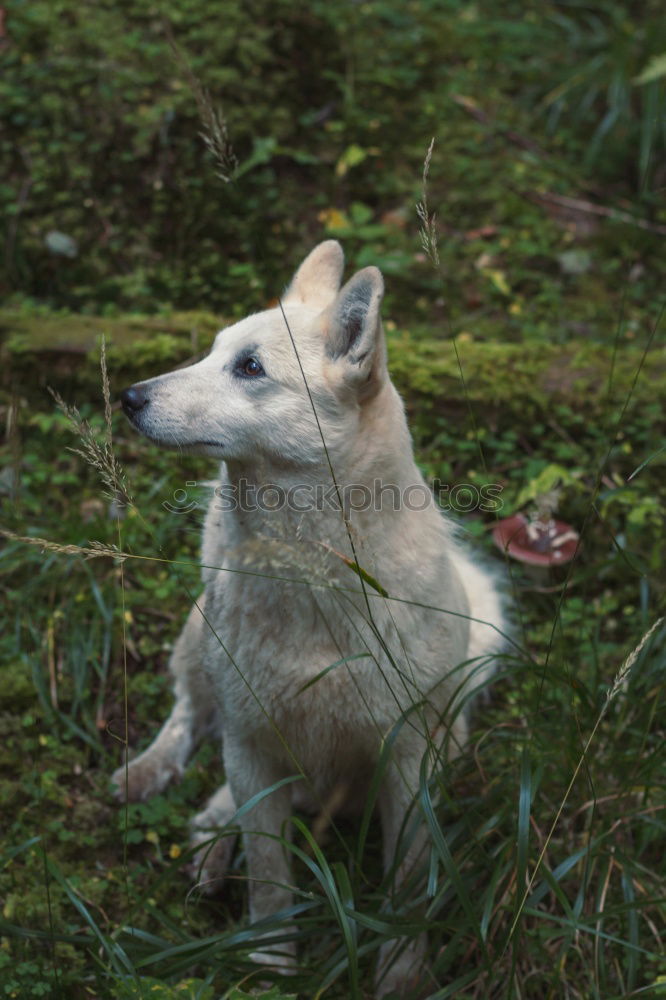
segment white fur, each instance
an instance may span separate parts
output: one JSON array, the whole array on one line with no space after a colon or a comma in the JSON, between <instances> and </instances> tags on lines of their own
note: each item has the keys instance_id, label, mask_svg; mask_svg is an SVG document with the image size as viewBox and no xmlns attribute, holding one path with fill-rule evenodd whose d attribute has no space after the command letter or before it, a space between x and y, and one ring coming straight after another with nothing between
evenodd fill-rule
<instances>
[{"instance_id":1,"label":"white fur","mask_svg":"<svg viewBox=\"0 0 666 1000\"><path fill-rule=\"evenodd\" d=\"M206 519L202 556L205 606L194 607L172 657L177 699L172 715L151 747L130 764L127 790L124 767L113 776L122 793L144 798L163 787L172 774L181 772L195 743L211 729L221 738L227 782L193 823L195 844L232 819L239 806L291 774L302 779L273 791L242 816L250 880L250 913L255 921L286 908L292 903L290 863L275 838L286 835L293 797L321 811L340 788L361 803L385 740L405 713L379 795L386 867L393 863L401 827L418 789L421 761L436 739L450 756L465 742L464 679L481 686L492 671L491 656L503 645L501 604L491 576L460 547L452 527L431 499L425 510L352 510L347 521L339 511L220 512L214 497ZM283 307L256 314L221 332L205 360L140 385L149 401L132 419L136 427L159 444L193 449L221 460L220 483L233 485L243 478L257 485L331 484L331 467L338 485L385 483L404 489L424 483L415 463L402 404L388 376L379 310L384 284L376 268L365 268L339 290L343 259L340 245L330 240L317 247L302 264L283 300ZM421 958L423 941L416 941L393 964L390 946L381 951L376 996L407 989ZM199 857L199 876L206 885L223 877L232 846L227 836ZM247 350L261 362L266 376L243 378L234 367ZM395 879L405 878L424 848L424 833L414 838ZM355 560L389 593L388 599L352 571L344 559ZM351 656L307 688L302 688L332 664ZM276 963L290 963L289 950L284 948Z\"/></svg>"}]
</instances>

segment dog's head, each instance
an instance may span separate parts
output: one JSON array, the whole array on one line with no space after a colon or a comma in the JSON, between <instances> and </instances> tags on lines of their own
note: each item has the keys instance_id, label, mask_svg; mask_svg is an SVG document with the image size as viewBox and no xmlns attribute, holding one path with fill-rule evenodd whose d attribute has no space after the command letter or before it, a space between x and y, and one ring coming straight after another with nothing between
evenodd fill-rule
<instances>
[{"instance_id":1,"label":"dog's head","mask_svg":"<svg viewBox=\"0 0 666 1000\"><path fill-rule=\"evenodd\" d=\"M326 448L333 453L353 439L363 411L388 383L384 338L379 317L384 281L377 267L366 267L340 288L344 260L342 249L335 240L319 244L301 264L278 307L252 315L219 333L208 356L197 364L131 386L121 394L123 410L137 429L155 442L228 460L266 459L279 463L316 464L322 461Z\"/></svg>"}]
</instances>

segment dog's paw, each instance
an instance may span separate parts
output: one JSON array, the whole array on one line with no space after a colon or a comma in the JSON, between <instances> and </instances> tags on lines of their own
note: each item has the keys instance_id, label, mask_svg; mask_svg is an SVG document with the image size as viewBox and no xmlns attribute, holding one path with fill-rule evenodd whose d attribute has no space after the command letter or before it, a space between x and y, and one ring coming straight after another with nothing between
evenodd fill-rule
<instances>
[{"instance_id":1,"label":"dog's paw","mask_svg":"<svg viewBox=\"0 0 666 1000\"><path fill-rule=\"evenodd\" d=\"M401 949L400 942L390 941L385 943L380 950L379 960L375 977L375 1000L383 1000L387 998L417 997L425 994L418 991L419 984L423 987L424 974L426 970L425 962L426 946L425 935L420 935Z\"/></svg>"},{"instance_id":2,"label":"dog's paw","mask_svg":"<svg viewBox=\"0 0 666 1000\"><path fill-rule=\"evenodd\" d=\"M249 954L249 958L256 964L269 968L282 975L293 975L297 970L295 941L276 943L271 947L267 941L266 946Z\"/></svg>"},{"instance_id":3,"label":"dog's paw","mask_svg":"<svg viewBox=\"0 0 666 1000\"><path fill-rule=\"evenodd\" d=\"M236 839L236 835L232 833L219 836L217 840L211 842L211 833L200 830L194 830L190 840L191 847L195 848L202 845L197 851L190 862L185 868L186 873L204 895L215 895L221 891L227 871L230 867Z\"/></svg>"},{"instance_id":4,"label":"dog's paw","mask_svg":"<svg viewBox=\"0 0 666 1000\"><path fill-rule=\"evenodd\" d=\"M181 771L172 765L165 765L163 761L142 755L136 758L127 765L123 765L115 770L111 777L111 781L115 785L114 794L117 800L135 802L145 801L162 791L172 780L181 778Z\"/></svg>"}]
</instances>

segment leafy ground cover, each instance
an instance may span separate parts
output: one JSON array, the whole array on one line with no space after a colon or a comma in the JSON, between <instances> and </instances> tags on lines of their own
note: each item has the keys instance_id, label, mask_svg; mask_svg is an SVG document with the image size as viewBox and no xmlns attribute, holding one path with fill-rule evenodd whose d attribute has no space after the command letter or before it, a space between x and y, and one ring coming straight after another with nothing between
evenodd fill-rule
<instances>
[{"instance_id":1,"label":"leafy ground cover","mask_svg":"<svg viewBox=\"0 0 666 1000\"><path fill-rule=\"evenodd\" d=\"M103 495L97 472L73 451L81 442L46 390L48 383L77 405L102 443L106 433L99 373L99 338L105 333L113 390L198 355L220 322L265 306L315 240L331 235L343 240L351 267L377 262L387 276L386 320L392 371L407 403L420 462L427 476L450 485L499 483L506 516L558 488L558 514L581 531L584 545L572 566L537 581L516 564L509 574L520 652L502 660L490 699L476 710L470 750L437 785L442 804L430 814L433 848L426 902L432 998L653 997L664 993L664 694L666 631L662 623L640 644L663 612L666 539L664 459L663 238L663 19L657 5L481 4L447 2L221 6L215 14L200 0L165 9L146 2L110 7L35 2L7 7L2 46L1 104L6 307L0 315L4 433L0 482L3 528L17 535L70 546L117 545L129 558L85 557L5 537L1 553L0 691L1 920L0 994L12 997L198 997L369 996L376 950L387 935L416 933L422 920L403 910L392 924L385 913L374 823L366 843L353 823L319 845L306 825L296 831L300 974L269 991L247 958L255 933L246 923L242 853L222 898L199 898L183 874L190 814L221 779L214 746L203 746L181 783L146 804L117 807L107 781L124 745L144 747L170 707L166 661L198 577L196 563L208 463L156 452L113 413L113 452L128 475L136 505L122 511ZM225 184L200 138L203 87L225 115L235 156ZM436 137L426 197L438 217L439 270L421 249L414 203L422 198L422 161L432 134ZM461 514L462 527L492 559L491 515Z\"/></svg>"}]
</instances>

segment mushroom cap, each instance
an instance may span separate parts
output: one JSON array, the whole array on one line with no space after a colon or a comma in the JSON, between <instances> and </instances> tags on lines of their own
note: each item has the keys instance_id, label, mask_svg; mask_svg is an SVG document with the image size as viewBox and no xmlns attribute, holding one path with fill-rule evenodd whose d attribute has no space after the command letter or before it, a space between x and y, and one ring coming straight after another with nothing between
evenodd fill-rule
<instances>
[{"instance_id":1,"label":"mushroom cap","mask_svg":"<svg viewBox=\"0 0 666 1000\"><path fill-rule=\"evenodd\" d=\"M549 566L565 564L573 558L579 546L580 536L570 525L558 520L551 520L546 523L530 521L522 514L515 514L496 523L492 531L493 538L497 546L513 558L523 563L535 566Z\"/></svg>"}]
</instances>

